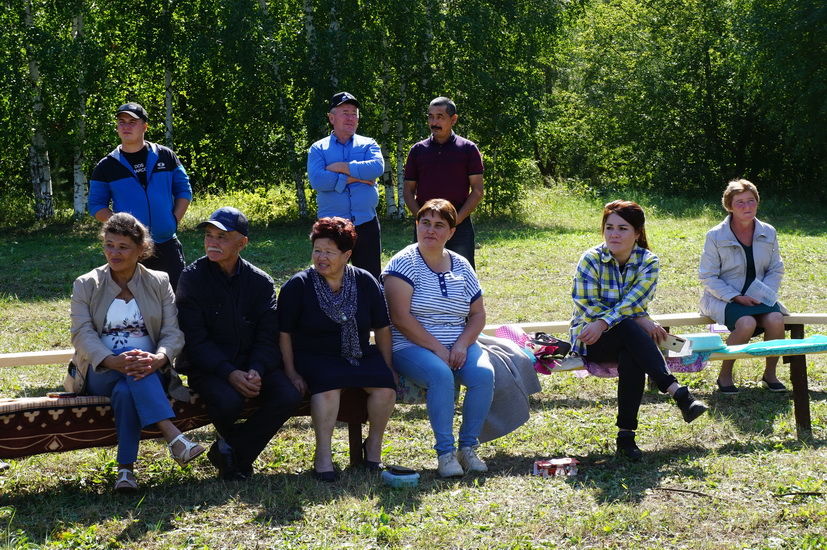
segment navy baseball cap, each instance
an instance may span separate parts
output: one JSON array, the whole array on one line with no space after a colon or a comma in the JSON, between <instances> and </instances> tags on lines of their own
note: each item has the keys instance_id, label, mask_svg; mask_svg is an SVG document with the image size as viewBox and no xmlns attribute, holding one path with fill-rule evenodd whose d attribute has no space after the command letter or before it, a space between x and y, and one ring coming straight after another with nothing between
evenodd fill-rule
<instances>
[{"instance_id":1,"label":"navy baseball cap","mask_svg":"<svg viewBox=\"0 0 827 550\"><path fill-rule=\"evenodd\" d=\"M128 114L134 118L143 120L144 122L148 122L148 116L146 111L140 104L133 102L129 102L122 105L118 108L116 112L116 116L122 113Z\"/></svg>"},{"instance_id":2,"label":"navy baseball cap","mask_svg":"<svg viewBox=\"0 0 827 550\"><path fill-rule=\"evenodd\" d=\"M351 94L347 92L340 92L333 95L330 101L329 110L330 110L343 104L349 103L354 105L358 108L360 108L360 105L356 97Z\"/></svg>"},{"instance_id":3,"label":"navy baseball cap","mask_svg":"<svg viewBox=\"0 0 827 550\"><path fill-rule=\"evenodd\" d=\"M197 228L200 229L208 225L212 225L224 231L237 231L246 237L248 234L248 221L245 215L239 210L233 207L227 206L220 208L213 212L208 220L198 224Z\"/></svg>"}]
</instances>

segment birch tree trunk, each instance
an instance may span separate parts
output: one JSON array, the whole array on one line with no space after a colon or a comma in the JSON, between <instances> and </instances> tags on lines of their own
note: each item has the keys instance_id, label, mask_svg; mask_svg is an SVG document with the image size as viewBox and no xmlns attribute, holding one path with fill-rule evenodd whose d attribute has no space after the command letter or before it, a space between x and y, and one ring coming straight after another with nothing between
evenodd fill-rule
<instances>
[{"instance_id":1,"label":"birch tree trunk","mask_svg":"<svg viewBox=\"0 0 827 550\"><path fill-rule=\"evenodd\" d=\"M29 153L30 179L33 187L35 202L35 213L37 219L46 219L54 216L53 195L51 173L47 146L41 122L43 104L40 86L40 75L39 66L32 43L26 42L26 51L28 61L30 82L33 94L31 122L31 126L34 130ZM25 25L29 32L30 37L35 36L33 21L31 1L25 3Z\"/></svg>"},{"instance_id":2,"label":"birch tree trunk","mask_svg":"<svg viewBox=\"0 0 827 550\"><path fill-rule=\"evenodd\" d=\"M295 157L295 139L292 131L285 123L284 134L288 149L289 168L294 181L296 191L296 195L300 218L304 219L308 217L307 206L307 201L305 193L303 170L300 170L298 161ZM278 116L279 120L284 121L293 116L292 113L288 113L285 106L284 94L278 94ZM278 81L280 69L278 62L272 56L271 67L273 72L274 80ZM266 0L259 0L259 5L265 18L269 19L269 14ZM268 24L267 33L267 38L269 43L273 43L273 34L270 26ZM308 13L309 0L305 0L305 13ZM310 24L312 29L312 19Z\"/></svg>"},{"instance_id":3,"label":"birch tree trunk","mask_svg":"<svg viewBox=\"0 0 827 550\"><path fill-rule=\"evenodd\" d=\"M316 32L313 17L313 7L312 0L304 0L303 5L305 34L308 46L308 58L310 67L317 67L316 36ZM296 193L300 211L300 216L305 219L308 215L307 208L307 203L305 191L304 178L295 177ZM290 143L294 145L291 138Z\"/></svg>"},{"instance_id":4,"label":"birch tree trunk","mask_svg":"<svg viewBox=\"0 0 827 550\"><path fill-rule=\"evenodd\" d=\"M331 2L330 13L330 24L329 26L331 41L334 45L341 43L340 36L341 29L337 17L337 13L335 8L335 4ZM330 77L331 88L336 91L338 87L338 78L336 73L339 66L340 65L338 53L338 48L334 47L331 52Z\"/></svg>"},{"instance_id":5,"label":"birch tree trunk","mask_svg":"<svg viewBox=\"0 0 827 550\"><path fill-rule=\"evenodd\" d=\"M381 177L381 181L384 191L386 206L386 215L390 218L401 218L394 192L395 186L390 160L389 151L385 144L390 142L392 138L390 134L390 115L387 98L388 94L380 94L381 116L381 141L380 145L385 164L385 170ZM386 55L383 59L384 72L383 77L383 87L387 90L391 85L390 61ZM386 36L382 36L382 43L383 50L390 51L390 47Z\"/></svg>"},{"instance_id":6,"label":"birch tree trunk","mask_svg":"<svg viewBox=\"0 0 827 550\"><path fill-rule=\"evenodd\" d=\"M172 149L173 147L173 109L172 86L172 74L168 67L165 70L165 142L166 146ZM167 64L171 62L171 60L167 60Z\"/></svg>"},{"instance_id":7,"label":"birch tree trunk","mask_svg":"<svg viewBox=\"0 0 827 550\"><path fill-rule=\"evenodd\" d=\"M79 219L85 214L87 199L87 180L83 168L83 146L85 142L86 127L85 123L86 105L85 107L86 93L83 75L84 71L80 71L78 79L78 95L76 131L76 137L73 143L73 209L75 219ZM84 15L80 13L73 18L73 40L77 43L82 42L84 30Z\"/></svg>"},{"instance_id":8,"label":"birch tree trunk","mask_svg":"<svg viewBox=\"0 0 827 550\"><path fill-rule=\"evenodd\" d=\"M397 140L396 161L397 187L397 211L399 219L403 219L407 217L407 210L404 201L404 164L406 156L403 129L403 125L400 119L397 123L398 136Z\"/></svg>"}]
</instances>

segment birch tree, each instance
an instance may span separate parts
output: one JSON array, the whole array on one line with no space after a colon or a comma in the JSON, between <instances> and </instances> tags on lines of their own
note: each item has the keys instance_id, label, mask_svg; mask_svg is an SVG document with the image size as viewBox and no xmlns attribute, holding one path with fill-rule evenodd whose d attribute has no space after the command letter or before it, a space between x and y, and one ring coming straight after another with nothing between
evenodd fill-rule
<instances>
[{"instance_id":1,"label":"birch tree","mask_svg":"<svg viewBox=\"0 0 827 550\"><path fill-rule=\"evenodd\" d=\"M25 45L28 60L29 78L32 110L30 118L30 127L32 131L32 137L29 155L30 180L33 187L35 199L35 214L38 219L46 219L54 216L54 209L51 171L48 151L42 119L44 107L41 89L41 77L35 42L39 34L34 22L33 6L31 0L26 0L24 5L25 13L25 27L27 31L27 39Z\"/></svg>"},{"instance_id":2,"label":"birch tree","mask_svg":"<svg viewBox=\"0 0 827 550\"><path fill-rule=\"evenodd\" d=\"M73 162L72 166L73 182L73 209L75 218L80 218L85 214L86 210L88 182L84 170L84 156L83 151L85 146L86 130L86 94L84 71L79 70L77 80L77 115L75 125L75 133L72 147L73 151ZM79 57L82 63L87 59L83 54L84 28L84 13L80 11L75 13L72 20L72 39L76 48L80 53Z\"/></svg>"}]
</instances>

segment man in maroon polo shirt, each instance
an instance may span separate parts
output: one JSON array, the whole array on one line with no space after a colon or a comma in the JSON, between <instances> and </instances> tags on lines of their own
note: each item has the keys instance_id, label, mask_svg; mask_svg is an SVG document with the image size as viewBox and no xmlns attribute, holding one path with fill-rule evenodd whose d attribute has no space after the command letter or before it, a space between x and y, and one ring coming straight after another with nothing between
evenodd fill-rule
<instances>
[{"instance_id":1,"label":"man in maroon polo shirt","mask_svg":"<svg viewBox=\"0 0 827 550\"><path fill-rule=\"evenodd\" d=\"M454 205L458 213L456 232L446 244L447 248L465 257L474 268L475 233L470 216L483 197L483 164L481 155L475 143L455 134L452 130L458 118L455 102L445 97L437 97L430 102L428 113L428 122L431 133L430 137L414 145L410 150L405 167L403 197L408 208L414 216L423 204L433 198L446 199Z\"/></svg>"}]
</instances>

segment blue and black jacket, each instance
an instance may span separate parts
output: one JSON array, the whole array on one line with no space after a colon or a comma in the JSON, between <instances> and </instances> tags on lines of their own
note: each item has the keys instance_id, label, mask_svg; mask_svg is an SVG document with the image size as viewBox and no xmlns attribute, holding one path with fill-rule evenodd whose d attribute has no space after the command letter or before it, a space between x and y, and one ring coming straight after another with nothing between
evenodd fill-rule
<instances>
[{"instance_id":1,"label":"blue and black jacket","mask_svg":"<svg viewBox=\"0 0 827 550\"><path fill-rule=\"evenodd\" d=\"M192 199L192 192L188 176L181 162L172 150L164 146L150 142L146 142L148 150L146 166L146 189L142 186L130 163L123 155L119 146L112 151L97 164L91 175L88 202L88 211L92 215L104 208L111 208L113 212L129 212L148 227L156 243L163 243L176 236L177 221L173 213L175 200L179 198Z\"/></svg>"}]
</instances>

